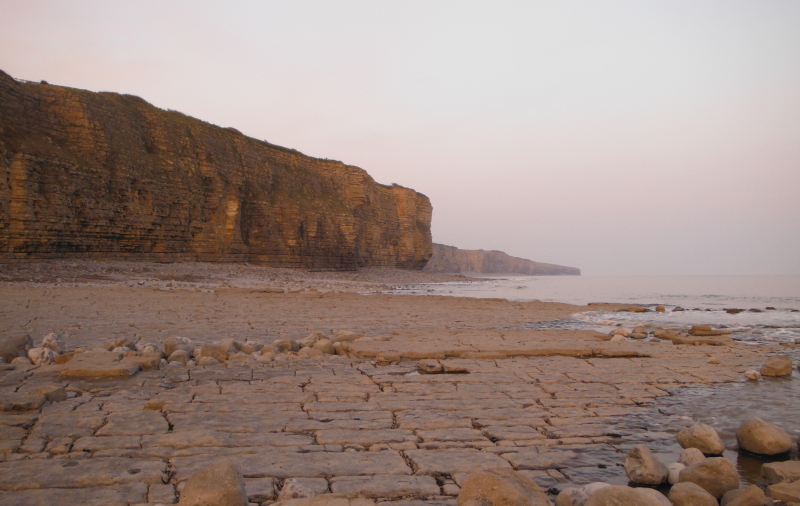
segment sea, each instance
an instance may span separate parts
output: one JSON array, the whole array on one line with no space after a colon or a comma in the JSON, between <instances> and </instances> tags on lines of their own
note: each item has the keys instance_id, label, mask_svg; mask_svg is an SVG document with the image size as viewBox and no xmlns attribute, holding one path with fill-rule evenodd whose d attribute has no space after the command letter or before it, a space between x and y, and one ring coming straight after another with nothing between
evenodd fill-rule
<instances>
[{"instance_id":1,"label":"sea","mask_svg":"<svg viewBox=\"0 0 800 506\"><path fill-rule=\"evenodd\" d=\"M422 296L429 295L486 298L503 298L516 301L544 301L585 305L595 302L604 302L640 305L652 310L644 313L591 310L591 306L562 320L526 323L522 328L558 328L595 330L606 333L619 325L629 329L636 326L685 330L691 325L709 325L730 330L732 338L750 346L785 345L779 352L792 358L797 365L800 361L800 337L800 276L540 276L483 276L479 278L392 288L392 293ZM682 451L674 435L684 427L699 422L710 425L717 430L726 446L724 456L737 466L743 485L755 484L763 488L767 485L761 475L761 466L766 462L800 458L797 445L787 454L770 458L739 451L735 433L740 423L748 417L759 416L783 428L797 441L800 434L800 372L796 367L791 377L750 380L743 378L728 384L675 389L640 414L617 421L621 431L631 431L635 440L646 445L665 463L675 462ZM595 469L580 477L578 482L605 481L617 484L628 484L618 462L609 461L604 469ZM665 305L666 312L655 312L656 305ZM618 451L625 450L629 444L616 447Z\"/></svg>"},{"instance_id":2,"label":"sea","mask_svg":"<svg viewBox=\"0 0 800 506\"><path fill-rule=\"evenodd\" d=\"M707 325L730 329L733 338L751 344L766 344L793 343L800 338L800 276L485 276L473 279L392 288L391 293L415 295L434 295L481 298L503 298L515 301L543 301L585 305L595 302L603 302L641 305L652 310L658 305L665 305L666 312L630 313L586 310L573 315L570 319L543 323L531 323L531 328L544 325L573 329L590 329L608 333L614 326L634 327L638 325L678 329L694 325ZM673 311L680 307L685 311Z\"/></svg>"}]
</instances>

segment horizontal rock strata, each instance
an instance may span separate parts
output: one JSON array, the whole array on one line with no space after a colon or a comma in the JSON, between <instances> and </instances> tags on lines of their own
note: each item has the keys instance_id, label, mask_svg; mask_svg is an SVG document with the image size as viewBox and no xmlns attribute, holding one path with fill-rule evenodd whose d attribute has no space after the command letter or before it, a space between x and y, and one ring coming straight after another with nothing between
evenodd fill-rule
<instances>
[{"instance_id":1,"label":"horizontal rock strata","mask_svg":"<svg viewBox=\"0 0 800 506\"><path fill-rule=\"evenodd\" d=\"M500 251L466 250L440 244L433 244L433 255L424 270L431 272L452 273L516 274L529 275L580 275L581 271L577 268L538 262L512 256Z\"/></svg>"},{"instance_id":2,"label":"horizontal rock strata","mask_svg":"<svg viewBox=\"0 0 800 506\"><path fill-rule=\"evenodd\" d=\"M45 84L18 82L0 71L0 260L44 258L103 258L261 262L272 266L347 269L369 266L423 268L431 254L431 205L428 197L403 187L378 185L364 170L335 161L311 158L298 152L244 136L234 129L217 127L174 111L163 111L132 95L98 93Z\"/></svg>"}]
</instances>

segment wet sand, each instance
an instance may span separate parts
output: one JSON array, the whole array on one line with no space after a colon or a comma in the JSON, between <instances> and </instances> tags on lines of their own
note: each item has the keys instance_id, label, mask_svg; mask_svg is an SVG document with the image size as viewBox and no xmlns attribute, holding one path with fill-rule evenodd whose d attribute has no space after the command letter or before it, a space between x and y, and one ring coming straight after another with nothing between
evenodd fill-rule
<instances>
[{"instance_id":1,"label":"wet sand","mask_svg":"<svg viewBox=\"0 0 800 506\"><path fill-rule=\"evenodd\" d=\"M737 381L778 347L676 345L666 341L612 343L593 331L513 329L533 322L567 318L574 313L595 309L612 310L620 305L578 306L564 304L464 298L387 295L380 292L396 285L447 280L454 278L409 271L367 270L350 273L311 273L237 265L55 262L4 266L0 270L0 333L28 332L37 344L47 332L68 332L67 347L93 348L120 336L158 343L171 336L184 336L201 345L229 338L266 344L280 338L301 338L313 331L332 337L344 329L364 336L341 345L345 353L306 360L287 356L265 363L250 357L208 367L164 366L120 380L70 380L59 374L70 364L0 370L2 394L31 392L43 385L64 386L69 399L25 411L7 411L0 414L3 453L0 457L0 505L59 499L84 503L87 496L133 504L174 502L181 483L193 472L215 458L232 457L241 464L251 502L270 504L287 478L297 478L319 493L358 495L393 504L453 504L467 473L486 467L512 467L530 476L546 491L598 480L623 481L623 458L631 445L675 436L628 423L676 388ZM419 359L438 361L442 371L427 375L417 367ZM69 475L57 471L73 458L77 464Z\"/></svg>"}]
</instances>

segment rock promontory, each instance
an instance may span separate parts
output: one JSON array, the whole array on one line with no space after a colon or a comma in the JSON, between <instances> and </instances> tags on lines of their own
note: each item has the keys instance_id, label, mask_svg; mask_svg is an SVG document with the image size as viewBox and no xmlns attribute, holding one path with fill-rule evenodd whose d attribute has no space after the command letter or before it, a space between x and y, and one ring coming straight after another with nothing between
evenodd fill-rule
<instances>
[{"instance_id":1,"label":"rock promontory","mask_svg":"<svg viewBox=\"0 0 800 506\"><path fill-rule=\"evenodd\" d=\"M580 275L581 271L577 268L538 262L511 256L501 251L469 250L460 249L456 247L433 243L433 256L425 267L425 271L444 273L473 273L496 274L547 275Z\"/></svg>"},{"instance_id":2,"label":"rock promontory","mask_svg":"<svg viewBox=\"0 0 800 506\"><path fill-rule=\"evenodd\" d=\"M134 96L18 81L0 71L0 261L48 258L86 258L171 261L244 261L284 267L351 269L370 265L421 269L431 256L431 204L427 197L408 188L377 184L364 170L336 161L318 159L171 111L162 110Z\"/></svg>"}]
</instances>

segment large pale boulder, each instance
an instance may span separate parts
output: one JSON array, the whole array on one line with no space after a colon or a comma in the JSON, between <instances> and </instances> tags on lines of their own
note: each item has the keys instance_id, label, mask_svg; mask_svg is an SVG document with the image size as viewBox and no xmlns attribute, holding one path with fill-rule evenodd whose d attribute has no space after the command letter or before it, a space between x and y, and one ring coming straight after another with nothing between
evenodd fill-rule
<instances>
[{"instance_id":1,"label":"large pale boulder","mask_svg":"<svg viewBox=\"0 0 800 506\"><path fill-rule=\"evenodd\" d=\"M590 496L581 488L567 488L562 490L556 498L556 506L584 506Z\"/></svg>"},{"instance_id":2,"label":"large pale boulder","mask_svg":"<svg viewBox=\"0 0 800 506\"><path fill-rule=\"evenodd\" d=\"M651 500L633 488L625 486L616 486L612 485L601 489L591 495L585 506L653 506Z\"/></svg>"},{"instance_id":3,"label":"large pale boulder","mask_svg":"<svg viewBox=\"0 0 800 506\"><path fill-rule=\"evenodd\" d=\"M735 466L723 457L711 457L685 468L679 475L680 483L689 482L697 484L716 498L720 498L724 493L730 490L739 488L739 479L738 472Z\"/></svg>"},{"instance_id":4,"label":"large pale boulder","mask_svg":"<svg viewBox=\"0 0 800 506\"><path fill-rule=\"evenodd\" d=\"M14 358L21 357L27 358L27 352L35 346L30 335L26 333L16 333L18 334L5 335L0 337L0 357L4 357L7 363L11 363Z\"/></svg>"},{"instance_id":5,"label":"large pale boulder","mask_svg":"<svg viewBox=\"0 0 800 506\"><path fill-rule=\"evenodd\" d=\"M791 375L793 366L792 359L786 356L774 356L768 358L760 370L762 376L778 377Z\"/></svg>"},{"instance_id":6,"label":"large pale boulder","mask_svg":"<svg viewBox=\"0 0 800 506\"><path fill-rule=\"evenodd\" d=\"M625 461L624 466L627 475L631 482L638 484L653 485L658 485L666 481L668 477L668 470L665 465L658 460L644 445L636 445L628 454Z\"/></svg>"},{"instance_id":7,"label":"large pale boulder","mask_svg":"<svg viewBox=\"0 0 800 506\"><path fill-rule=\"evenodd\" d=\"M307 336L299 340L298 343L300 347L313 347L315 343L321 339L323 339L326 337L324 335L318 332L312 332Z\"/></svg>"},{"instance_id":8,"label":"large pale boulder","mask_svg":"<svg viewBox=\"0 0 800 506\"><path fill-rule=\"evenodd\" d=\"M681 471L687 466L679 462L675 462L668 466L668 484L674 485L680 482L679 476Z\"/></svg>"},{"instance_id":9,"label":"large pale boulder","mask_svg":"<svg viewBox=\"0 0 800 506\"><path fill-rule=\"evenodd\" d=\"M226 459L210 465L196 472L187 480L186 485L180 495L179 506L248 506L248 501L239 465L234 460Z\"/></svg>"},{"instance_id":10,"label":"large pale boulder","mask_svg":"<svg viewBox=\"0 0 800 506\"><path fill-rule=\"evenodd\" d=\"M28 351L28 357L34 365L48 365L54 363L55 354L52 349L46 348L33 348Z\"/></svg>"},{"instance_id":11,"label":"large pale boulder","mask_svg":"<svg viewBox=\"0 0 800 506\"><path fill-rule=\"evenodd\" d=\"M487 500L494 506L551 506L547 497L533 480L519 473L507 468L495 468L470 474L463 483L458 498L458 504L462 505L472 500Z\"/></svg>"},{"instance_id":12,"label":"large pale boulder","mask_svg":"<svg viewBox=\"0 0 800 506\"><path fill-rule=\"evenodd\" d=\"M717 432L712 426L699 423L681 430L677 435L677 439L682 448L696 448L706 455L720 455L725 451L725 446Z\"/></svg>"},{"instance_id":13,"label":"large pale boulder","mask_svg":"<svg viewBox=\"0 0 800 506\"><path fill-rule=\"evenodd\" d=\"M681 482L672 487L669 493L669 499L674 506L718 506L717 499L703 488L696 484L691 482Z\"/></svg>"},{"instance_id":14,"label":"large pale boulder","mask_svg":"<svg viewBox=\"0 0 800 506\"><path fill-rule=\"evenodd\" d=\"M740 448L753 453L765 455L775 455L787 452L791 449L793 443L791 437L781 428L758 417L751 417L744 421L737 430L736 435Z\"/></svg>"}]
</instances>

